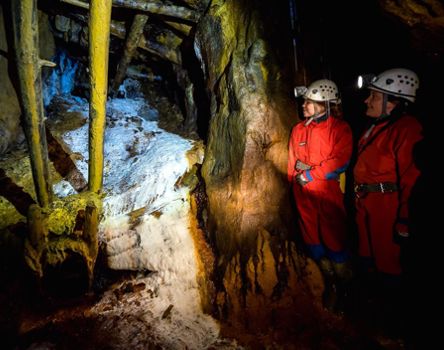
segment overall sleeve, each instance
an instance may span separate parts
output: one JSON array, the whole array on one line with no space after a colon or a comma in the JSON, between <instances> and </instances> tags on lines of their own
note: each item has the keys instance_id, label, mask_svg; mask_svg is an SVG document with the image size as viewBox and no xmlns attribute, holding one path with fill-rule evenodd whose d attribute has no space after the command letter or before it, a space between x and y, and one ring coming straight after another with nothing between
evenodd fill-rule
<instances>
[{"instance_id":1,"label":"overall sleeve","mask_svg":"<svg viewBox=\"0 0 444 350\"><path fill-rule=\"evenodd\" d=\"M408 202L413 187L420 173L414 162L413 151L415 144L422 139L422 129L420 124L414 119L410 119L410 123L402 127L399 132L394 150L396 159L399 187L399 198L398 219L398 223L405 226L408 233Z\"/></svg>"},{"instance_id":2,"label":"overall sleeve","mask_svg":"<svg viewBox=\"0 0 444 350\"><path fill-rule=\"evenodd\" d=\"M343 122L344 123L337 124L335 130L333 131L332 146L332 150L328 158L320 162L320 165L313 167L312 169L305 172L305 177L310 181L314 179L326 180L338 178L339 174L345 171L349 164L352 152L353 142L351 129L347 123Z\"/></svg>"},{"instance_id":3,"label":"overall sleeve","mask_svg":"<svg viewBox=\"0 0 444 350\"><path fill-rule=\"evenodd\" d=\"M288 151L288 157L287 174L287 178L290 185L293 181L295 174L296 176L295 164L297 159L296 158L295 150L296 150L295 146L296 140L296 125L292 130L290 137Z\"/></svg>"}]
</instances>

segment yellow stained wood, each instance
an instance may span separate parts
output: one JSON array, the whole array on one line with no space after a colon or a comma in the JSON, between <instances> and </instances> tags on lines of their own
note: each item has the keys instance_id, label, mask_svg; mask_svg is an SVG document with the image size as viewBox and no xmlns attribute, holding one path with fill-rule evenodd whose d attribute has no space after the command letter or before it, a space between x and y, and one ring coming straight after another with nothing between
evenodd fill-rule
<instances>
[{"instance_id":1,"label":"yellow stained wood","mask_svg":"<svg viewBox=\"0 0 444 350\"><path fill-rule=\"evenodd\" d=\"M107 83L108 65L108 56L112 0L92 0L90 5L89 40L90 70L90 81L91 87L90 108L89 112L90 116L89 137L89 190L97 193L101 191L103 178L103 155L104 135L106 116Z\"/></svg>"},{"instance_id":2,"label":"yellow stained wood","mask_svg":"<svg viewBox=\"0 0 444 350\"><path fill-rule=\"evenodd\" d=\"M42 99L41 66L38 51L38 27L37 4L37 0L14 0L12 3L14 33L18 75L21 93L21 99L25 125L25 130L29 147L30 156L34 183L39 204L44 207L50 203L52 195L51 186L49 178L48 153L45 134L43 104Z\"/></svg>"},{"instance_id":3,"label":"yellow stained wood","mask_svg":"<svg viewBox=\"0 0 444 350\"><path fill-rule=\"evenodd\" d=\"M127 69L137 49L138 45L140 39L143 34L144 27L148 19L148 16L139 14L136 14L134 17L133 22L131 26L130 31L125 44L125 48L121 59L119 63L118 68L114 80L112 89L115 94L125 78Z\"/></svg>"}]
</instances>

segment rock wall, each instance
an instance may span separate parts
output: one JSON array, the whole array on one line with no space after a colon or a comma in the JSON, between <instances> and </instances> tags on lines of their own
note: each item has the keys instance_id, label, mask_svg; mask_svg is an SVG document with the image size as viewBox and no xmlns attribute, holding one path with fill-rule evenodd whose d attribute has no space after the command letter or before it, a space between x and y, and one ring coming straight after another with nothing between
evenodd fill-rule
<instances>
[{"instance_id":1,"label":"rock wall","mask_svg":"<svg viewBox=\"0 0 444 350\"><path fill-rule=\"evenodd\" d=\"M22 142L24 139L20 124L20 118L21 112L16 90L14 88L14 82L10 78L15 79L16 74L14 64L9 61L13 61L14 53L12 47L12 43L9 39L10 37L12 41L12 33L5 30L8 28L12 28L9 22L4 18L10 18L7 7L0 6L0 107L0 154L5 153L17 143ZM39 11L40 54L42 58L49 59L53 56L55 49L54 39L49 28L48 16Z\"/></svg>"},{"instance_id":2,"label":"rock wall","mask_svg":"<svg viewBox=\"0 0 444 350\"><path fill-rule=\"evenodd\" d=\"M20 109L16 93L9 77L8 70L8 57L5 57L9 54L8 49L5 27L3 9L0 5L0 49L2 53L0 56L0 113L0 154L2 154L8 150L18 137L20 130L19 123Z\"/></svg>"},{"instance_id":3,"label":"rock wall","mask_svg":"<svg viewBox=\"0 0 444 350\"><path fill-rule=\"evenodd\" d=\"M216 246L217 263L215 277L217 291L216 308L221 318L225 317L253 328L271 324L271 310L292 306L292 299L298 290L297 271L301 264L293 241L295 220L292 216L289 187L286 181L287 147L291 126L297 121L295 109L290 100L290 89L281 77L272 48L261 29L261 9L250 1L228 1L213 1L208 14L201 22L196 34L195 48L197 56L200 57L211 100L211 117L206 154L202 170L209 202L209 214L208 225L211 236Z\"/></svg>"}]
</instances>

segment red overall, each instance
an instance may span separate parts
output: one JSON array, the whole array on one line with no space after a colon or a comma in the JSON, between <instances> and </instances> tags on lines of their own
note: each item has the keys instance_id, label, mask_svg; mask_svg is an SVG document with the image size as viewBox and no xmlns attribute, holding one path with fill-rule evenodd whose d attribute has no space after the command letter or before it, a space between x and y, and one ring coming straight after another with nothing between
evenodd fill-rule
<instances>
[{"instance_id":1,"label":"red overall","mask_svg":"<svg viewBox=\"0 0 444 350\"><path fill-rule=\"evenodd\" d=\"M352 151L352 134L349 125L344 121L331 116L327 118L323 117L305 126L305 121L300 122L293 128L289 143L288 180L292 185L297 209L299 213L299 223L305 243L309 246L324 246L334 253L344 252L346 236L346 214L343 201L343 197L338 180L339 174L345 170L348 165ZM303 186L294 181L294 177L302 171L304 176L309 182ZM299 171L294 168L298 160L312 167L311 170Z\"/></svg>"},{"instance_id":2,"label":"red overall","mask_svg":"<svg viewBox=\"0 0 444 350\"><path fill-rule=\"evenodd\" d=\"M385 273L394 274L401 274L400 255L400 246L393 241L395 229L401 227L404 232L408 232L408 200L413 186L420 172L414 164L412 151L414 146L422 137L422 128L418 121L412 116L405 115L392 123L388 120L376 125L369 135L361 137L359 142L357 163L354 168L354 179L356 184L368 184L389 183L396 184L398 190L393 192L370 192L357 195L356 202L357 213L356 217L359 233L359 254L364 257L369 257L373 258L377 269ZM382 128L384 128L366 147L365 144Z\"/></svg>"}]
</instances>

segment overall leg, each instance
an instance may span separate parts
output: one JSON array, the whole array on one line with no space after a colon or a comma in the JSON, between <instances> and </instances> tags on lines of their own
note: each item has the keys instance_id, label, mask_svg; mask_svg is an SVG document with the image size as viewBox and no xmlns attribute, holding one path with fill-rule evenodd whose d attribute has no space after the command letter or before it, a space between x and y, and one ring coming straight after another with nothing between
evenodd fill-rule
<instances>
[{"instance_id":1,"label":"overall leg","mask_svg":"<svg viewBox=\"0 0 444 350\"><path fill-rule=\"evenodd\" d=\"M319 237L318 206L316 199L316 194L311 191L307 190L296 183L293 188L293 192L294 194L296 207L299 215L299 225L303 239L314 260L319 260L322 255L323 249L321 249L321 242Z\"/></svg>"},{"instance_id":2,"label":"overall leg","mask_svg":"<svg viewBox=\"0 0 444 350\"><path fill-rule=\"evenodd\" d=\"M400 257L400 246L393 241L394 233L394 226L396 221L398 204L397 193L369 193L362 201L367 213L367 227L370 239L371 251L377 270L384 273L398 275L401 273Z\"/></svg>"},{"instance_id":3,"label":"overall leg","mask_svg":"<svg viewBox=\"0 0 444 350\"><path fill-rule=\"evenodd\" d=\"M375 286L370 286L376 290L376 303L374 306L377 318L383 330L394 335L397 333L402 332L404 319L403 300L403 292L401 286L401 278L400 247L393 241L394 226L396 221L398 204L397 193L370 193L364 198L359 200L361 207L357 207L358 211L362 216L357 216L360 233L360 239L363 239L362 246L360 243L360 253L368 253L374 260L377 271L377 279L373 279ZM366 238L363 232L369 236Z\"/></svg>"},{"instance_id":4,"label":"overall leg","mask_svg":"<svg viewBox=\"0 0 444 350\"><path fill-rule=\"evenodd\" d=\"M333 307L334 311L341 312L344 308L345 300L348 293L348 287L353 275L353 272L347 249L347 220L346 213L343 201L343 195L340 189L339 184L335 181L327 181L328 188L323 197L320 206L320 226L321 238L327 248L327 255L331 262L331 266L334 273L334 280L336 299Z\"/></svg>"},{"instance_id":5,"label":"overall leg","mask_svg":"<svg viewBox=\"0 0 444 350\"><path fill-rule=\"evenodd\" d=\"M319 210L320 232L321 240L332 254L331 258L333 261L342 262L346 260L348 256L346 251L347 241L347 219L343 199L343 195L337 181L326 181L323 187L322 193L319 196Z\"/></svg>"}]
</instances>

